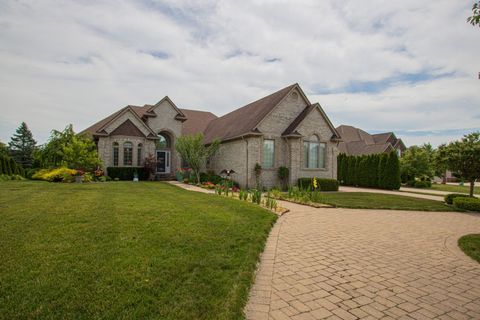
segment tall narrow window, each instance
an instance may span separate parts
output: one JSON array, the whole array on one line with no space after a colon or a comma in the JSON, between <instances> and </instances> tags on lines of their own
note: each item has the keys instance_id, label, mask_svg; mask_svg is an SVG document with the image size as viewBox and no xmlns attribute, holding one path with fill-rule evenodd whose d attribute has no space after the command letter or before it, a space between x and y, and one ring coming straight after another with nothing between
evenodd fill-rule
<instances>
[{"instance_id":1,"label":"tall narrow window","mask_svg":"<svg viewBox=\"0 0 480 320\"><path fill-rule=\"evenodd\" d=\"M304 145L303 149L304 155L304 168L310 168L314 169L319 168L325 168L326 144L324 143L320 143L317 136L313 135L308 141L304 141Z\"/></svg>"},{"instance_id":2,"label":"tall narrow window","mask_svg":"<svg viewBox=\"0 0 480 320\"><path fill-rule=\"evenodd\" d=\"M119 144L116 142L114 142L113 145L113 166L118 166L119 164Z\"/></svg>"},{"instance_id":3,"label":"tall narrow window","mask_svg":"<svg viewBox=\"0 0 480 320\"><path fill-rule=\"evenodd\" d=\"M263 167L266 168L270 168L274 167L274 157L275 147L274 140L264 140L263 151Z\"/></svg>"},{"instance_id":4,"label":"tall narrow window","mask_svg":"<svg viewBox=\"0 0 480 320\"><path fill-rule=\"evenodd\" d=\"M123 165L126 166L130 166L132 165L133 147L131 142L125 142L123 145Z\"/></svg>"},{"instance_id":5,"label":"tall narrow window","mask_svg":"<svg viewBox=\"0 0 480 320\"><path fill-rule=\"evenodd\" d=\"M141 166L142 165L143 157L143 146L140 142L137 147L137 166Z\"/></svg>"}]
</instances>

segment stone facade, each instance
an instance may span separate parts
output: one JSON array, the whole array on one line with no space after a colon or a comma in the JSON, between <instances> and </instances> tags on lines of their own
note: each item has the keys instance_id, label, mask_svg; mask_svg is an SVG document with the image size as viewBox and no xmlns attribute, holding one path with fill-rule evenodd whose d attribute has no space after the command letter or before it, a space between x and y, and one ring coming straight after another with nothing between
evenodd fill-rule
<instances>
[{"instance_id":1,"label":"stone facade","mask_svg":"<svg viewBox=\"0 0 480 320\"><path fill-rule=\"evenodd\" d=\"M217 174L226 169L232 169L236 172L233 178L243 187L256 187L254 168L258 162L262 167L260 182L263 187L279 186L281 182L278 177L278 169L283 166L289 169L289 184L294 185L300 177L336 178L336 157L338 153L337 133L319 105L310 103L299 86L295 84L257 101L256 110L264 110L258 120L250 115L252 110L235 115L234 122L223 126L227 129L241 121L237 116L247 116L243 121L253 122L252 127L239 136L224 139L216 155L209 160L205 170L212 170ZM171 143L167 149L171 153L170 173L181 167L181 159L174 147L177 138L182 135L183 122L188 120L169 98L166 97L153 106L147 105L143 107L128 106L119 113L112 115L106 125L101 122L92 126L91 130L97 135L98 150L105 167L113 166L113 143L119 143L119 166L124 166L123 144L129 141L133 146L132 166L143 165L142 161L138 162L137 146L142 145L142 159L151 154L156 156L158 135L165 135ZM303 147L304 142L314 136L320 143L325 144L325 164L323 168L309 169L304 162ZM267 138L274 141L273 167L268 168L264 166L264 142ZM134 136L121 135L117 133L132 132L132 123L139 129ZM125 130L115 130L130 120ZM217 127L222 128L222 122Z\"/></svg>"},{"instance_id":2,"label":"stone facade","mask_svg":"<svg viewBox=\"0 0 480 320\"><path fill-rule=\"evenodd\" d=\"M282 134L294 119L298 117L308 104L297 90L293 90L290 94L271 111L260 124L258 128L262 135L229 141L222 143L218 153L210 162L209 168L218 173L224 169L233 169L236 173L233 178L243 187L256 187L254 168L256 163L263 164L263 145L264 139L274 140L274 166L270 168L262 168L261 183L264 187L280 186L281 182L278 177L278 168L282 166L289 168L290 174L288 184L295 185L300 177L336 178L337 167L336 169L337 143L330 140L334 132L318 109L314 109L299 125L297 131L306 138L315 135L319 138L319 141L326 144L325 168L317 169L306 169L303 159L303 138L290 138L282 137Z\"/></svg>"}]
</instances>

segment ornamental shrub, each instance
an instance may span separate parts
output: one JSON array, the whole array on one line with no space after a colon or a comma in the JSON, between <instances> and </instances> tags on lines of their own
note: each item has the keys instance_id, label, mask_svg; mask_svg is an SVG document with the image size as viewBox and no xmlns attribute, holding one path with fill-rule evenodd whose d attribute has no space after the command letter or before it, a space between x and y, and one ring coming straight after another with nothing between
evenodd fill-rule
<instances>
[{"instance_id":1,"label":"ornamental shrub","mask_svg":"<svg viewBox=\"0 0 480 320\"><path fill-rule=\"evenodd\" d=\"M39 171L32 175L32 179L37 180L42 180L52 182L72 182L74 179L74 177L77 172L77 170L62 167L58 168L52 169L43 169Z\"/></svg>"},{"instance_id":2,"label":"ornamental shrub","mask_svg":"<svg viewBox=\"0 0 480 320\"><path fill-rule=\"evenodd\" d=\"M454 194L449 194L445 195L444 200L447 204L453 204L454 199L459 198L470 198L470 196L466 194L460 194L452 193Z\"/></svg>"},{"instance_id":3,"label":"ornamental shrub","mask_svg":"<svg viewBox=\"0 0 480 320\"><path fill-rule=\"evenodd\" d=\"M475 211L480 212L480 199L471 197L457 197L453 199L453 205L458 208L470 211Z\"/></svg>"}]
</instances>

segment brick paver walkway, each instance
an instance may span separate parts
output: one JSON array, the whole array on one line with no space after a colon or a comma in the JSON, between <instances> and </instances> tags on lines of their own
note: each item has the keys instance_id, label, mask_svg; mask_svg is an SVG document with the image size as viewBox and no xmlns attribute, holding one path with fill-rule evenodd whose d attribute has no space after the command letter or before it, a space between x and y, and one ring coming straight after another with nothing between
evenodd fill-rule
<instances>
[{"instance_id":1,"label":"brick paver walkway","mask_svg":"<svg viewBox=\"0 0 480 320\"><path fill-rule=\"evenodd\" d=\"M466 256L458 249L456 242L461 235L480 232L480 215L457 213L336 209L319 209L288 203L283 205L292 211L281 217L273 229L267 242L245 312L248 319L433 319L480 319L480 264Z\"/></svg>"}]
</instances>

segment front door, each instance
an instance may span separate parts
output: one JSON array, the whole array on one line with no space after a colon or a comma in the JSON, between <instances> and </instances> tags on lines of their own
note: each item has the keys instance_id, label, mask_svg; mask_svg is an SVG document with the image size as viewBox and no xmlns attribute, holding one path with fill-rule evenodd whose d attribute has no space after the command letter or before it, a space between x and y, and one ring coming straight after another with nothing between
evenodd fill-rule
<instances>
[{"instance_id":1,"label":"front door","mask_svg":"<svg viewBox=\"0 0 480 320\"><path fill-rule=\"evenodd\" d=\"M170 173L170 151L157 151L157 173Z\"/></svg>"}]
</instances>

